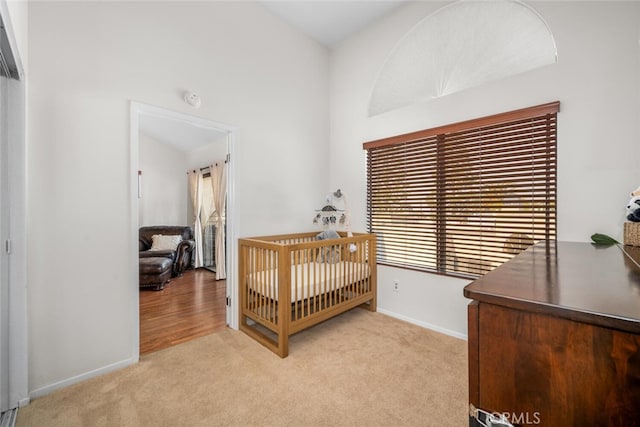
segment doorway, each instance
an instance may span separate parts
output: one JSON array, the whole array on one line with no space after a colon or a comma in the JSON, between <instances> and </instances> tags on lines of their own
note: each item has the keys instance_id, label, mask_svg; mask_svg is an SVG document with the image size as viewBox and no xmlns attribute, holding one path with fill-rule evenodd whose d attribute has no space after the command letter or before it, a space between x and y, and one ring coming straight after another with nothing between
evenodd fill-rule
<instances>
[{"instance_id":1,"label":"doorway","mask_svg":"<svg viewBox=\"0 0 640 427\"><path fill-rule=\"evenodd\" d=\"M190 204L187 189L187 169L203 168L212 161L226 161L227 172L226 237L227 258L225 264L227 276L223 284L223 300L226 308L224 318L227 325L236 329L235 310L231 301L236 289L234 281L235 260L233 243L236 239L235 202L234 192L235 182L235 158L234 154L235 128L198 117L136 102L131 102L131 173L132 213L131 218L132 240L137 240L138 228L143 225L159 224L169 222L191 224L193 215L187 208ZM157 209L143 201L145 196L142 183L145 182L145 171L139 172L144 161L142 149L148 145L148 138L172 145L174 149L181 149L186 152L196 153L182 170L182 178L177 177L175 184L184 188L184 197L179 196L175 207L182 212L169 212L165 209ZM134 324L138 327L134 344L134 354L140 356L140 295L138 287L138 255L136 250L130 255L135 277L130 278L136 285L131 287L135 291L134 302ZM198 269L185 276L190 277L198 276L201 282L202 269ZM186 278L174 278L167 288ZM202 142L206 140L212 144L208 147ZM202 159L203 165L197 164L197 159ZM131 248L138 248L134 243Z\"/></svg>"}]
</instances>

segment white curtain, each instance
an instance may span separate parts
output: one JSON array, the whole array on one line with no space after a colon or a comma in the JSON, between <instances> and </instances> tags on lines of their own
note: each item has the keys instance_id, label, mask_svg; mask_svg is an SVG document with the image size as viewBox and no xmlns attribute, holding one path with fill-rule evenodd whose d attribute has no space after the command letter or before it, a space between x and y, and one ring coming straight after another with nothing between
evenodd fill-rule
<instances>
[{"instance_id":1,"label":"white curtain","mask_svg":"<svg viewBox=\"0 0 640 427\"><path fill-rule=\"evenodd\" d=\"M195 248L193 254L193 260L194 268L198 268L203 266L202 234L202 227L200 217L202 206L202 198L201 194L203 186L203 180L202 173L200 170L188 171L189 179L189 187L192 205L193 207L194 222L193 233L194 231Z\"/></svg>"},{"instance_id":2,"label":"white curtain","mask_svg":"<svg viewBox=\"0 0 640 427\"><path fill-rule=\"evenodd\" d=\"M203 182L201 194L201 208L200 219L203 233L202 239L203 267L215 266L215 225L214 221L215 217L215 207L213 197L212 170L208 170L209 174L203 174Z\"/></svg>"},{"instance_id":3,"label":"white curtain","mask_svg":"<svg viewBox=\"0 0 640 427\"><path fill-rule=\"evenodd\" d=\"M213 188L212 184L213 178L213 171L209 170L211 176L203 176L202 186L200 191L201 205L200 219L202 228L204 230L208 224L212 223L214 218L215 206L213 198Z\"/></svg>"},{"instance_id":4,"label":"white curtain","mask_svg":"<svg viewBox=\"0 0 640 427\"><path fill-rule=\"evenodd\" d=\"M215 239L216 280L226 279L225 235L225 223L227 178L226 163L221 163L210 166L214 208L214 223L216 228Z\"/></svg>"}]
</instances>

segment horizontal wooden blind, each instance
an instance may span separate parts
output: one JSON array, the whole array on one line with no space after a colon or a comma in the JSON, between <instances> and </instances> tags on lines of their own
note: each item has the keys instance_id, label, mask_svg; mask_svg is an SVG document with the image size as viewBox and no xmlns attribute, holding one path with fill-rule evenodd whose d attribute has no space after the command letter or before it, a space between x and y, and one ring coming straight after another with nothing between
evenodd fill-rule
<instances>
[{"instance_id":1,"label":"horizontal wooden blind","mask_svg":"<svg viewBox=\"0 0 640 427\"><path fill-rule=\"evenodd\" d=\"M559 102L543 105L363 144L367 151L368 207L368 230L378 235L378 263L474 278L491 270L540 239L556 239L556 125Z\"/></svg>"}]
</instances>

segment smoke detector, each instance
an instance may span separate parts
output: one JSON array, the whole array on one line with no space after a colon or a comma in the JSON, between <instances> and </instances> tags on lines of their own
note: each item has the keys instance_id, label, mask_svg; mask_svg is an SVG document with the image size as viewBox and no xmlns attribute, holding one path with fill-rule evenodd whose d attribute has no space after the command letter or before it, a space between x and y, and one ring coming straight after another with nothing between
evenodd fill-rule
<instances>
[{"instance_id":1,"label":"smoke detector","mask_svg":"<svg viewBox=\"0 0 640 427\"><path fill-rule=\"evenodd\" d=\"M194 108L199 108L201 105L201 98L196 94L192 92L185 92L184 96L184 100L186 103Z\"/></svg>"}]
</instances>

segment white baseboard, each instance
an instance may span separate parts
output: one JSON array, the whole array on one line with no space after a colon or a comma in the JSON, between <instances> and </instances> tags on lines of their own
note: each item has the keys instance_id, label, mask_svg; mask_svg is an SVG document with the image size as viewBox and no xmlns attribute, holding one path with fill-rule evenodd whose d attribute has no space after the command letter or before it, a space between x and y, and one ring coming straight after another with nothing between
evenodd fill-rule
<instances>
[{"instance_id":1,"label":"white baseboard","mask_svg":"<svg viewBox=\"0 0 640 427\"><path fill-rule=\"evenodd\" d=\"M27 406L30 402L30 398L29 397L25 397L27 398L21 399L18 401L18 405L19 409L21 407Z\"/></svg>"},{"instance_id":2,"label":"white baseboard","mask_svg":"<svg viewBox=\"0 0 640 427\"><path fill-rule=\"evenodd\" d=\"M450 336L467 341L468 337L467 335L435 325L430 323L418 320L402 315L383 309L377 307L377 311L381 313L407 322L428 329Z\"/></svg>"},{"instance_id":3,"label":"white baseboard","mask_svg":"<svg viewBox=\"0 0 640 427\"><path fill-rule=\"evenodd\" d=\"M104 374L121 369L136 363L136 358L130 358L125 360L118 362L69 378L37 389L30 392L30 399L35 399L46 395L54 391Z\"/></svg>"}]
</instances>

